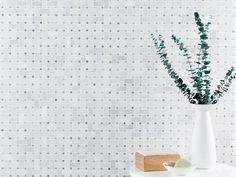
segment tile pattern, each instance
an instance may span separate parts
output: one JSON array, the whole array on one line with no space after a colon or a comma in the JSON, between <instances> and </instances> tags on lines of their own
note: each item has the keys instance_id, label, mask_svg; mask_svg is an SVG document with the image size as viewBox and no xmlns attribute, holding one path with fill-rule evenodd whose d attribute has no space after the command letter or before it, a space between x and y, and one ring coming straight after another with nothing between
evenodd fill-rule
<instances>
[{"instance_id":1,"label":"tile pattern","mask_svg":"<svg viewBox=\"0 0 236 177\"><path fill-rule=\"evenodd\" d=\"M235 42L235 26L236 8L233 0L103 0L1 0L0 5L0 116L0 176L7 177L32 176L37 177L48 176L59 177L63 176L112 177L128 176L128 170L133 161L134 152L138 149L175 149L185 156L188 156L192 127L192 116L194 108L190 106L174 86L160 63L150 39L150 33L161 33L166 38L170 56L176 69L186 80L185 61L179 54L177 47L171 42L170 35L174 33L182 38L189 47L192 53L196 53L197 49L198 36L193 19L193 11L199 11L205 21L209 21L213 23L210 29L210 50L215 84L223 76L226 69L235 64L236 47ZM213 120L216 132L218 157L220 162L236 165L236 138L235 134L236 114L235 94L236 83L218 105L212 108Z\"/></svg>"}]
</instances>

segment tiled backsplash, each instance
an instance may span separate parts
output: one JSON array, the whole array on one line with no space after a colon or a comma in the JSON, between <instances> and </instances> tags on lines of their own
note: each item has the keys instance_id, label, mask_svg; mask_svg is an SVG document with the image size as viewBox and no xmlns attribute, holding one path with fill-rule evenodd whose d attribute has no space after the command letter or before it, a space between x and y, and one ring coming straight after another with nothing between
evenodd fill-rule
<instances>
[{"instance_id":1,"label":"tiled backsplash","mask_svg":"<svg viewBox=\"0 0 236 177\"><path fill-rule=\"evenodd\" d=\"M216 85L225 72L231 65L235 65L236 43L235 39L236 21L236 8L233 0L85 0L1 0L0 5L0 103L1 107L0 124L0 166L0 175L4 177L17 176L32 176L36 177L45 176L59 177L63 176L116 177L128 176L128 171L133 160L134 152L138 149L173 149L188 157L193 122L192 118L193 108L178 91L162 66L153 46L149 33L162 34L166 40L172 62L179 74L186 79L185 60L179 53L178 49L170 39L171 34L177 34L189 47L192 54L197 52L198 37L193 15L194 11L198 11L206 22L211 21L210 38L213 78ZM234 83L231 89L218 105L212 108L213 120L216 132L218 161L236 165L236 138L235 133L236 115L235 92L236 84Z\"/></svg>"}]
</instances>

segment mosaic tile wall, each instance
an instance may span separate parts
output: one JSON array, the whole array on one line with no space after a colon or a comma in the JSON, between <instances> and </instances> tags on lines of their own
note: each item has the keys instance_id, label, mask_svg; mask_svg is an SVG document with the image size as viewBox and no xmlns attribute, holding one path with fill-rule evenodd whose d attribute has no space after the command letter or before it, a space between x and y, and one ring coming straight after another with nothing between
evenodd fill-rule
<instances>
[{"instance_id":1,"label":"mosaic tile wall","mask_svg":"<svg viewBox=\"0 0 236 177\"><path fill-rule=\"evenodd\" d=\"M231 65L235 65L236 43L235 39L236 21L236 6L233 0L109 0L0 0L0 7L0 146L0 173L1 177L30 176L58 176L117 177L128 176L129 169L133 162L134 152L138 149L174 149L187 158L193 123L192 118L193 108L173 85L156 54L150 38L150 33L161 34L165 37L172 62L176 69L186 80L185 63L184 58L180 56L177 48L170 39L172 33L178 35L190 48L191 53L197 53L198 36L193 17L194 10L200 12L204 21L211 21L210 36L212 67L215 85ZM219 161L236 166L236 115L235 92L236 84L233 84L231 89L218 105L212 108L213 122L215 127L217 140L217 152Z\"/></svg>"}]
</instances>

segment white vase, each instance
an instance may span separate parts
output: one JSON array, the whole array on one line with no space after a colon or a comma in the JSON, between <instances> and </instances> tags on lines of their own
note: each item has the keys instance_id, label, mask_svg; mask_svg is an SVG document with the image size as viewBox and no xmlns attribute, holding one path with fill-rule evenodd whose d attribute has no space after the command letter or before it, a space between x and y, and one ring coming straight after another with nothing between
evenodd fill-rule
<instances>
[{"instance_id":1,"label":"white vase","mask_svg":"<svg viewBox=\"0 0 236 177\"><path fill-rule=\"evenodd\" d=\"M195 164L197 168L208 169L214 167L216 163L217 158L216 157L216 152L215 139L213 131L211 119L210 112L211 105L194 105L196 110L196 114L193 118L195 123L194 124L191 152L191 159L193 163L194 164Z\"/></svg>"}]
</instances>

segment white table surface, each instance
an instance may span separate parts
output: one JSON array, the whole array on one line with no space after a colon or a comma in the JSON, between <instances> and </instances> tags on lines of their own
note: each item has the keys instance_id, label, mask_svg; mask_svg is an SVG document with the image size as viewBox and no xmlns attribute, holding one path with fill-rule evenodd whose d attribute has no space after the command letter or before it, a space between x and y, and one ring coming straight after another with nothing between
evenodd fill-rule
<instances>
[{"instance_id":1,"label":"white table surface","mask_svg":"<svg viewBox=\"0 0 236 177\"><path fill-rule=\"evenodd\" d=\"M185 176L183 177L236 177L236 168L233 167L228 165L218 163L215 167L209 170L201 170L197 169ZM130 173L131 177L169 177L173 176L167 171L151 172L144 172L134 167L133 166L130 170Z\"/></svg>"}]
</instances>

